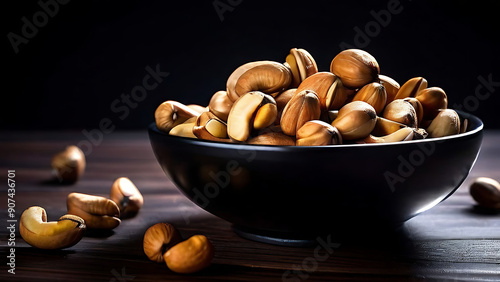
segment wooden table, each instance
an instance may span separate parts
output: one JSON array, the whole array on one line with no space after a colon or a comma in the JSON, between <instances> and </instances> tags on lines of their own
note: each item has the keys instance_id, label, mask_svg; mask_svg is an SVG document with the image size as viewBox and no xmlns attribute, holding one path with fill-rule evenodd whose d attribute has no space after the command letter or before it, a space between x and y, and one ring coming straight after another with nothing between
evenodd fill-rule
<instances>
[{"instance_id":1,"label":"wooden table","mask_svg":"<svg viewBox=\"0 0 500 282\"><path fill-rule=\"evenodd\" d=\"M114 132L103 136L102 143L92 146L92 151L87 157L87 169L82 179L74 185L58 185L49 181L51 175L50 162L53 155L69 144L76 144L85 138L80 132L0 132L0 170L4 184L0 197L1 207L2 269L0 279L29 280L34 279L72 281L144 281L239 280L304 281L346 280L351 281L418 281L426 279L455 281L474 280L500 281L500 214L486 213L474 207L474 203L468 192L468 186L474 177L487 176L500 179L500 131L486 132L481 153L468 179L454 195L434 208L408 221L400 232L380 239L366 233L355 239L338 243L331 253L323 252L324 261L314 260L315 248L296 248L270 245L241 239L232 231L231 224L204 211L193 204L179 192L161 170L153 155L146 131L135 132ZM28 206L39 205L46 209L50 220L54 220L66 213L66 197L71 191L108 196L113 180L126 175L137 185L144 197L145 205L136 217L124 220L120 226L110 232L89 231L78 244L68 249L57 251L38 250L25 243L17 230L15 240L15 275L8 274L6 264L8 232L4 226L7 221L7 186L5 180L9 169L16 170L16 219ZM173 273L163 264L157 264L148 260L142 250L143 234L148 227L161 221L173 223L185 237L203 233L214 243L216 254L213 263L208 269L193 275L180 275Z\"/></svg>"}]
</instances>

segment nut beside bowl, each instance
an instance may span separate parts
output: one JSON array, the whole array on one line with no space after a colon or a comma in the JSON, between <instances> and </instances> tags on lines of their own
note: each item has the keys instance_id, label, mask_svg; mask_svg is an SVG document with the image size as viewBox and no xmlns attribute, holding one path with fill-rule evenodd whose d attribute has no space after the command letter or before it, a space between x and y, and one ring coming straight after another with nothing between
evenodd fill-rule
<instances>
[{"instance_id":1,"label":"nut beside bowl","mask_svg":"<svg viewBox=\"0 0 500 282\"><path fill-rule=\"evenodd\" d=\"M153 122L149 127L149 138L156 157L164 172L189 199L205 210L234 224L235 230L242 236L264 242L291 245L315 238L320 234L345 233L362 228L369 223L375 223L379 228L397 226L422 212L431 208L451 195L464 181L476 160L481 146L483 122L475 116L457 110L461 119L468 119L468 132L450 136L392 143L353 144L301 147L297 146L276 146L224 143L173 136L158 130Z\"/></svg>"}]
</instances>

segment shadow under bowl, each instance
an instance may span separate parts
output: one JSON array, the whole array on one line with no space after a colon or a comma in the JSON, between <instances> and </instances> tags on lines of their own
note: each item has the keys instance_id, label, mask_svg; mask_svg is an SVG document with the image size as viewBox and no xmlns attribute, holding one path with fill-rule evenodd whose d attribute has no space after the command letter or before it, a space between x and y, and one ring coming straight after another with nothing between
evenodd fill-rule
<instances>
[{"instance_id":1,"label":"shadow under bowl","mask_svg":"<svg viewBox=\"0 0 500 282\"><path fill-rule=\"evenodd\" d=\"M454 193L467 177L479 153L482 139L483 123L479 118L463 112L457 111L462 120L468 118L469 125L466 133L439 138L380 144L355 144L303 147L295 146L274 146L225 143L171 136L157 129L154 122L149 127L149 136L154 153L163 171L190 200L205 210L232 223L237 233L243 237L264 242L288 245L299 245L322 234L348 234L353 231L368 228L384 229L400 225L409 219L433 207Z\"/></svg>"}]
</instances>

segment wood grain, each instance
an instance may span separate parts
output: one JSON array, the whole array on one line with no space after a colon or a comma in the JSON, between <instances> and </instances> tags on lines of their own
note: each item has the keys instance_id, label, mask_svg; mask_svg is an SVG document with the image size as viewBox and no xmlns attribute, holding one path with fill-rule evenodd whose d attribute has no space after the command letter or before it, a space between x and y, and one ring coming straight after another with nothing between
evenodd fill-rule
<instances>
[{"instance_id":1,"label":"wood grain","mask_svg":"<svg viewBox=\"0 0 500 282\"><path fill-rule=\"evenodd\" d=\"M0 132L0 173L5 175L8 169L16 169L16 213L17 219L28 206L39 205L46 209L50 221L66 213L66 196L73 191L104 196L108 196L113 181L120 176L128 176L141 191L144 197L144 207L136 217L124 220L120 226L110 232L89 231L80 243L68 249L59 251L46 251L33 248L24 242L18 232L16 238L16 275L8 274L3 262L0 279L63 281L168 281L226 280L231 281L280 280L284 277L295 278L289 281L418 281L431 279L500 281L500 214L486 212L476 208L468 192L468 186L475 177L486 176L500 179L500 131L486 131L481 153L469 177L454 195L434 208L408 221L397 233L380 237L370 231L350 239L336 242L340 245L330 254L322 250L321 254L328 257L323 261L314 260L316 246L309 248L299 248L276 246L250 241L239 237L232 231L231 224L200 209L181 194L161 170L154 157L145 131L106 134L100 144L92 147L92 151L87 157L87 169L82 179L74 185L59 185L51 180L50 160L54 154L70 144L76 144L85 137L80 132ZM178 275L168 270L165 265L150 262L142 252L142 237L148 227L160 221L172 222L186 238L197 233L207 235L215 246L216 256L211 267L195 275ZM0 208L2 219L0 233L2 240L2 258L7 250L6 207L4 203ZM7 203L6 184L0 197L0 202Z\"/></svg>"}]
</instances>

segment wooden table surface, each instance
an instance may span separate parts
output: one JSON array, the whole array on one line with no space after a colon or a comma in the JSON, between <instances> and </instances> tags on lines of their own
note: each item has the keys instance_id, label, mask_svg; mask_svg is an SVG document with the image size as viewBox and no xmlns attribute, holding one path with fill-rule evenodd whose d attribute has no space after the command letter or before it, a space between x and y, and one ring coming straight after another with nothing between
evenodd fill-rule
<instances>
[{"instance_id":1,"label":"wooden table surface","mask_svg":"<svg viewBox=\"0 0 500 282\"><path fill-rule=\"evenodd\" d=\"M368 233L352 240L339 242L325 261L314 260L315 247L299 248L270 245L251 241L238 237L232 230L231 224L200 209L181 194L161 170L153 154L146 131L127 132L105 134L102 142L92 147L92 151L87 157L87 169L82 179L74 185L61 185L48 181L51 177L50 161L54 154L70 144L76 144L85 138L81 132L0 132L0 171L3 181L0 197L2 266L0 280L93 281L214 281L218 280L243 281L418 281L424 280L467 281L500 281L500 213L488 213L475 208L467 187L476 176L487 176L500 179L500 131L486 131L481 153L469 177L454 195L432 209L408 221L398 233L380 238ZM8 273L6 264L8 231L4 227L7 223L7 171L11 169L16 170L16 219L20 217L23 210L36 204L47 209L49 220L55 220L66 213L66 196L73 191L108 197L113 180L122 176L130 177L144 195L144 207L136 217L122 221L121 225L110 232L88 231L83 239L73 247L58 251L41 250L28 246L16 230L15 245L15 275ZM189 276L172 273L164 264L157 264L148 260L142 249L143 234L148 227L159 222L169 222L175 225L184 237L203 233L214 243L216 253L212 265L204 271Z\"/></svg>"}]
</instances>

